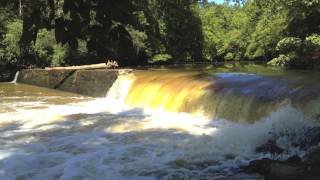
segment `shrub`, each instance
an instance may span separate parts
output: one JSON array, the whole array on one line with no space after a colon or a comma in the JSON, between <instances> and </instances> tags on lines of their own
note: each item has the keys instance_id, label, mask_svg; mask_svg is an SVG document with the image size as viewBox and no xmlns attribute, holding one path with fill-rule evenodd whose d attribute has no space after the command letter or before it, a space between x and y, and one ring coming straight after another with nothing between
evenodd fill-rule
<instances>
[{"instance_id":1,"label":"shrub","mask_svg":"<svg viewBox=\"0 0 320 180\"><path fill-rule=\"evenodd\" d=\"M300 51L303 45L303 41L299 38L293 37L288 37L279 41L276 47L276 49L279 53L283 54L287 54L291 52L296 52Z\"/></svg>"},{"instance_id":2,"label":"shrub","mask_svg":"<svg viewBox=\"0 0 320 180\"><path fill-rule=\"evenodd\" d=\"M53 48L53 53L52 57L51 66L58 66L65 65L65 60L68 56L69 48L67 44L63 45L59 43L60 44L55 44Z\"/></svg>"},{"instance_id":3,"label":"shrub","mask_svg":"<svg viewBox=\"0 0 320 180\"><path fill-rule=\"evenodd\" d=\"M2 61L2 64L6 64L17 65L19 62L21 55L19 44L20 38L22 34L22 28L23 30L22 21L20 20L15 20L13 21L8 23L6 26L7 33L4 36L4 38L1 43L3 47L1 51L0 52L0 61Z\"/></svg>"},{"instance_id":4,"label":"shrub","mask_svg":"<svg viewBox=\"0 0 320 180\"><path fill-rule=\"evenodd\" d=\"M230 52L226 54L224 58L225 60L229 61L234 60L234 54Z\"/></svg>"},{"instance_id":5,"label":"shrub","mask_svg":"<svg viewBox=\"0 0 320 180\"><path fill-rule=\"evenodd\" d=\"M312 35L307 37L305 41L305 43L308 48L308 49L313 50L319 48L320 48L320 35L316 34L314 34Z\"/></svg>"},{"instance_id":6,"label":"shrub","mask_svg":"<svg viewBox=\"0 0 320 180\"><path fill-rule=\"evenodd\" d=\"M286 55L281 54L279 57L273 59L267 63L268 65L273 66L286 67L288 66L290 61L290 57Z\"/></svg>"},{"instance_id":7,"label":"shrub","mask_svg":"<svg viewBox=\"0 0 320 180\"><path fill-rule=\"evenodd\" d=\"M271 66L288 67L296 64L299 56L294 52L287 54L286 55L282 54L268 62L267 64Z\"/></svg>"},{"instance_id":8,"label":"shrub","mask_svg":"<svg viewBox=\"0 0 320 180\"><path fill-rule=\"evenodd\" d=\"M41 29L38 33L36 42L34 48L38 62L36 63L41 66L46 66L50 64L52 60L52 56L54 51L54 46L57 44L55 39L54 32L46 29Z\"/></svg>"},{"instance_id":9,"label":"shrub","mask_svg":"<svg viewBox=\"0 0 320 180\"><path fill-rule=\"evenodd\" d=\"M163 61L167 61L172 59L172 56L168 54L158 54L152 57L152 59L153 62Z\"/></svg>"}]
</instances>

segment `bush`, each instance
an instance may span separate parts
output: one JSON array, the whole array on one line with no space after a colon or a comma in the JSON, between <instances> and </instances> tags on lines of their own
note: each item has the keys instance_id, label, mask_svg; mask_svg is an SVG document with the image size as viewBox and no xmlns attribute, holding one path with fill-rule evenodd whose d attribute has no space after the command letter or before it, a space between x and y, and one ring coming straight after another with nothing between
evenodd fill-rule
<instances>
[{"instance_id":1,"label":"bush","mask_svg":"<svg viewBox=\"0 0 320 180\"><path fill-rule=\"evenodd\" d=\"M12 21L14 15L13 14L13 13L6 8L0 7L0 40L2 40L4 35L5 35L6 31L7 23Z\"/></svg>"},{"instance_id":2,"label":"bush","mask_svg":"<svg viewBox=\"0 0 320 180\"><path fill-rule=\"evenodd\" d=\"M281 54L279 57L273 59L267 63L268 65L273 66L285 67L289 66L290 61L290 57L286 55Z\"/></svg>"},{"instance_id":3,"label":"bush","mask_svg":"<svg viewBox=\"0 0 320 180\"><path fill-rule=\"evenodd\" d=\"M307 37L305 41L306 45L308 48L308 49L313 50L319 48L320 48L320 35L316 34L313 34L313 35Z\"/></svg>"},{"instance_id":4,"label":"bush","mask_svg":"<svg viewBox=\"0 0 320 180\"><path fill-rule=\"evenodd\" d=\"M19 45L20 38L22 34L23 25L21 20L15 20L13 21L8 23L6 27L6 29L7 33L4 35L4 39L2 40L1 44L3 47L0 51L0 60L2 63L0 64L5 64L16 65L18 64L21 56Z\"/></svg>"},{"instance_id":5,"label":"bush","mask_svg":"<svg viewBox=\"0 0 320 180\"><path fill-rule=\"evenodd\" d=\"M293 37L288 37L279 41L276 47L276 49L279 53L283 54L287 54L293 52L297 52L301 50L303 45L303 41L299 38Z\"/></svg>"},{"instance_id":6,"label":"bush","mask_svg":"<svg viewBox=\"0 0 320 180\"><path fill-rule=\"evenodd\" d=\"M153 62L166 61L173 59L172 58L172 56L168 54L158 54L154 56L153 55L152 60Z\"/></svg>"},{"instance_id":7,"label":"bush","mask_svg":"<svg viewBox=\"0 0 320 180\"><path fill-rule=\"evenodd\" d=\"M283 54L279 55L279 57L273 59L267 63L268 65L273 66L284 67L288 67L296 64L298 59L299 59L299 56L295 53L293 52L285 55Z\"/></svg>"},{"instance_id":8,"label":"bush","mask_svg":"<svg viewBox=\"0 0 320 180\"><path fill-rule=\"evenodd\" d=\"M60 44L55 44L53 49L53 53L52 57L51 66L60 66L65 65L65 60L68 56L69 48L67 44L63 45L59 43Z\"/></svg>"},{"instance_id":9,"label":"bush","mask_svg":"<svg viewBox=\"0 0 320 180\"><path fill-rule=\"evenodd\" d=\"M36 42L34 48L34 50L36 54L37 60L37 64L40 66L46 66L50 65L51 62L53 57L54 49L55 45L57 44L55 38L54 33L53 31L49 31L46 29L41 29L38 33Z\"/></svg>"},{"instance_id":10,"label":"bush","mask_svg":"<svg viewBox=\"0 0 320 180\"><path fill-rule=\"evenodd\" d=\"M230 52L229 53L228 52L224 58L225 60L230 61L234 60L234 54Z\"/></svg>"},{"instance_id":11,"label":"bush","mask_svg":"<svg viewBox=\"0 0 320 180\"><path fill-rule=\"evenodd\" d=\"M313 67L314 63L314 62L310 57L310 56L315 50L320 48L320 36L316 34L312 34L314 35L309 36L303 41L299 38L290 37L282 39L283 40L279 41L276 48L280 52L280 56L272 60L267 64L274 66L288 66L296 68L308 68Z\"/></svg>"},{"instance_id":12,"label":"bush","mask_svg":"<svg viewBox=\"0 0 320 180\"><path fill-rule=\"evenodd\" d=\"M36 42L28 47L29 52L34 55L34 62L31 61L32 65L41 66L47 66L51 64L58 65L62 65L66 57L68 47L57 44L53 31L44 29L40 29L38 33ZM21 51L19 46L19 42L22 34L23 26L21 20L15 20L8 23L6 27L6 33L1 43L2 48L0 48L0 64L2 65L21 66L22 64Z\"/></svg>"}]
</instances>

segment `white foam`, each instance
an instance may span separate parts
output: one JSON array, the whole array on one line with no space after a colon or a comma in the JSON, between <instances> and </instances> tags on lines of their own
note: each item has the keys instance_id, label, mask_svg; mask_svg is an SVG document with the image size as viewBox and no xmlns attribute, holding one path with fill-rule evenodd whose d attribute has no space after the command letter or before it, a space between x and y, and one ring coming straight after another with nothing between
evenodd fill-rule
<instances>
[{"instance_id":1,"label":"white foam","mask_svg":"<svg viewBox=\"0 0 320 180\"><path fill-rule=\"evenodd\" d=\"M105 99L98 99L94 101L65 105L53 105L46 109L19 110L10 114L0 114L0 119L7 119L7 124L16 124L16 127L0 130L1 143L0 152L0 179L14 179L20 177L35 179L82 179L147 179L161 177L165 178L177 173L183 176L197 177L202 176L213 176L222 172L226 175L239 166L247 163L251 160L272 156L268 154L258 154L254 152L256 147L268 141L271 135L285 132L288 134L277 138L278 145L288 150L278 158L285 158L295 154L303 156L303 151L293 148L290 143L297 137L290 135L303 133L304 128L316 125L311 121L307 120L305 116L290 106L283 107L275 112L270 116L252 125L235 123L225 120L211 120L182 113L173 113L136 109L132 109L121 105L111 104ZM217 163L204 168L191 168L192 164L214 160ZM227 160L226 156L235 157Z\"/></svg>"},{"instance_id":2,"label":"white foam","mask_svg":"<svg viewBox=\"0 0 320 180\"><path fill-rule=\"evenodd\" d=\"M17 71L15 75L14 80L10 83L17 83L17 82L19 75L19 71Z\"/></svg>"},{"instance_id":3,"label":"white foam","mask_svg":"<svg viewBox=\"0 0 320 180\"><path fill-rule=\"evenodd\" d=\"M115 85L106 98L85 102L60 105L51 105L45 109L37 109L37 102L34 109L27 109L17 106L16 112L0 113L0 138L0 179L122 179L148 179L169 178L175 176L197 179L207 177L226 176L236 170L240 165L246 165L249 161L266 157L273 157L272 154L255 152L256 147L265 143L271 138L275 138L278 146L285 149L284 153L274 156L274 158L285 159L293 155L303 156L305 152L292 145L302 137L306 129L318 125L294 108L289 105L284 106L254 124L242 124L222 119L209 119L184 113L170 113L159 110L141 109L128 107L124 104L124 99L129 90L131 81L129 80ZM16 105L13 101L12 107Z\"/></svg>"}]
</instances>

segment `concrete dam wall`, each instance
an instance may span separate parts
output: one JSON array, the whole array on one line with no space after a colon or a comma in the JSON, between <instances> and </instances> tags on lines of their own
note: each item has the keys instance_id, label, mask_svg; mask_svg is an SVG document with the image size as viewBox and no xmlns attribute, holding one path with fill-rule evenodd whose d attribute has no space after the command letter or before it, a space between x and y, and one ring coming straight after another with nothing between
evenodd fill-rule
<instances>
[{"instance_id":1,"label":"concrete dam wall","mask_svg":"<svg viewBox=\"0 0 320 180\"><path fill-rule=\"evenodd\" d=\"M35 69L21 70L18 78L16 82L20 83L54 89L76 93L89 96L98 97L104 97L112 85L116 80L119 74L125 70L105 70L107 69L99 70L53 70Z\"/></svg>"}]
</instances>

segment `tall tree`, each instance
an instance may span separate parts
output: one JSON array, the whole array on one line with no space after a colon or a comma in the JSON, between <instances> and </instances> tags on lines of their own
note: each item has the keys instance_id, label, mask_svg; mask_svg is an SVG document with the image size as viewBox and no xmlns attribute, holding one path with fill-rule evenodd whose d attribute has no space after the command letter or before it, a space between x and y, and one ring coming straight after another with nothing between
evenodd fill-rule
<instances>
[{"instance_id":1,"label":"tall tree","mask_svg":"<svg viewBox=\"0 0 320 180\"><path fill-rule=\"evenodd\" d=\"M201 21L196 12L196 8L198 8L198 1L192 0L159 0L158 2L160 6L162 12L165 25L165 29L167 41L167 48L169 52L173 57L175 61L200 61L203 59L202 54L202 49L203 37L202 32Z\"/></svg>"},{"instance_id":2,"label":"tall tree","mask_svg":"<svg viewBox=\"0 0 320 180\"><path fill-rule=\"evenodd\" d=\"M43 28L54 29L56 33L56 38L59 42L68 44L73 49L78 49L78 40L84 40L91 55L100 61L104 61L108 58L112 58L117 60L121 63L128 63L132 56L132 43L131 38L125 27L126 25L135 23L135 21L132 14L134 9L132 3L126 0L111 0L107 1L103 0L31 0L25 0L23 17L24 21L23 30L23 34L21 38L21 49L25 50L30 44L36 40L39 29ZM63 11L56 15L58 8ZM62 5L62 8L56 5ZM26 51L25 55L29 55Z\"/></svg>"}]
</instances>

